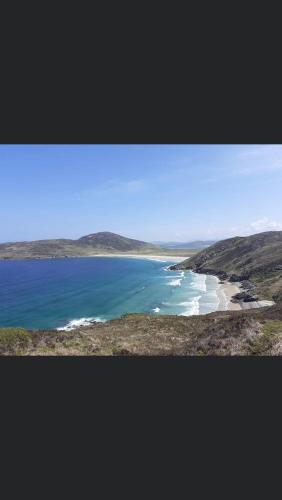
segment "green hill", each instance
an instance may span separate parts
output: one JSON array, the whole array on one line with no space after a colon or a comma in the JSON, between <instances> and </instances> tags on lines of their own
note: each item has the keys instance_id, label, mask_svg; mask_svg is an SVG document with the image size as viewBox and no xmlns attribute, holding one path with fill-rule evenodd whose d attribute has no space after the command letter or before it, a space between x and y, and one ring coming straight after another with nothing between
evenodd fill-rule
<instances>
[{"instance_id":1,"label":"green hill","mask_svg":"<svg viewBox=\"0 0 282 500\"><path fill-rule=\"evenodd\" d=\"M241 298L247 299L255 296L261 299L268 299L276 301L282 300L282 231L270 231L246 237L235 237L221 241L203 250L192 257L171 268L174 269L191 269L197 273L214 274L221 278L242 282L245 289Z\"/></svg>"},{"instance_id":2,"label":"green hill","mask_svg":"<svg viewBox=\"0 0 282 500\"><path fill-rule=\"evenodd\" d=\"M103 253L158 253L162 249L152 244L128 238L109 232L100 232L85 236L77 240L67 239L42 240L27 242L20 242L0 244L0 259L14 259L37 258L64 257L87 256Z\"/></svg>"},{"instance_id":3,"label":"green hill","mask_svg":"<svg viewBox=\"0 0 282 500\"><path fill-rule=\"evenodd\" d=\"M114 233L108 232L100 232L85 236L76 241L77 243L84 246L86 248L87 246L94 247L98 249L105 249L109 251L120 252L149 251L154 250L156 251L160 248L155 245L141 241L129 238L124 237Z\"/></svg>"}]
</instances>

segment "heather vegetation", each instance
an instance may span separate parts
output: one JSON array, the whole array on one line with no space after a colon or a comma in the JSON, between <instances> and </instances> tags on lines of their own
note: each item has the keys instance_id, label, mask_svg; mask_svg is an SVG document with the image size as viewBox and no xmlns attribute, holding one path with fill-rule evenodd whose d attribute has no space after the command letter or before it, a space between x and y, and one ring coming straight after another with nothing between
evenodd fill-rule
<instances>
[{"instance_id":1,"label":"heather vegetation","mask_svg":"<svg viewBox=\"0 0 282 500\"><path fill-rule=\"evenodd\" d=\"M243 294L239 299L247 299L273 300L276 302L282 301L282 231L270 231L246 237L237 237L223 240L205 249L198 253L193 257L172 267L175 269L191 269L197 273L213 274L225 279L242 282L243 290Z\"/></svg>"},{"instance_id":2,"label":"heather vegetation","mask_svg":"<svg viewBox=\"0 0 282 500\"><path fill-rule=\"evenodd\" d=\"M128 238L109 232L101 232L88 235L76 240L67 239L43 240L27 242L13 242L0 244L0 259L10 260L19 259L61 258L68 257L85 257L100 254L144 254L173 255L190 256L196 253L196 249L167 249L145 242Z\"/></svg>"},{"instance_id":3,"label":"heather vegetation","mask_svg":"<svg viewBox=\"0 0 282 500\"><path fill-rule=\"evenodd\" d=\"M80 327L75 330L66 332L51 330L29 332L19 329L0 329L1 347L1 354L11 355L54 356L155 356L202 356L213 355L217 356L250 355L282 355L282 303L270 307L241 311L229 311L212 313L204 316L183 317L179 316L161 316L155 317L144 314L128 314L119 319L84 327Z\"/></svg>"},{"instance_id":4,"label":"heather vegetation","mask_svg":"<svg viewBox=\"0 0 282 500\"><path fill-rule=\"evenodd\" d=\"M21 328L0 328L0 354L17 355L27 351L27 347L31 344L32 334L26 330Z\"/></svg>"}]
</instances>

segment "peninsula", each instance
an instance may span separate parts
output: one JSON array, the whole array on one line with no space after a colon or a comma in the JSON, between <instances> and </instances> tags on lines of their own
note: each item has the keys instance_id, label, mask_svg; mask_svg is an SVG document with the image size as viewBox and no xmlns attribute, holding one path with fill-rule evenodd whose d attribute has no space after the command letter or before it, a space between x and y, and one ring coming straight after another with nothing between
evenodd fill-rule
<instances>
[{"instance_id":1,"label":"peninsula","mask_svg":"<svg viewBox=\"0 0 282 500\"><path fill-rule=\"evenodd\" d=\"M162 248L154 244L129 238L110 232L99 232L85 236L76 240L68 239L36 240L38 241L10 242L0 244L0 259L10 260L23 259L36 259L76 257L132 255L159 256L178 256L184 258L195 254L197 249L170 249Z\"/></svg>"}]
</instances>

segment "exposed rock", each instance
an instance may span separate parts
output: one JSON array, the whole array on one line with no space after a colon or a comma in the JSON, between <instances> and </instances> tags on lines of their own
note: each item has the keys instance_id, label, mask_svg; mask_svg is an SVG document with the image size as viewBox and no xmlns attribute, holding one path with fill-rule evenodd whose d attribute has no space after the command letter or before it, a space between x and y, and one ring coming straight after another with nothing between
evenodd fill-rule
<instances>
[{"instance_id":1,"label":"exposed rock","mask_svg":"<svg viewBox=\"0 0 282 500\"><path fill-rule=\"evenodd\" d=\"M258 299L258 298L251 295L246 292L241 292L236 294L235 294L232 299L232 302L239 302L243 301L244 302L248 302L257 301Z\"/></svg>"}]
</instances>

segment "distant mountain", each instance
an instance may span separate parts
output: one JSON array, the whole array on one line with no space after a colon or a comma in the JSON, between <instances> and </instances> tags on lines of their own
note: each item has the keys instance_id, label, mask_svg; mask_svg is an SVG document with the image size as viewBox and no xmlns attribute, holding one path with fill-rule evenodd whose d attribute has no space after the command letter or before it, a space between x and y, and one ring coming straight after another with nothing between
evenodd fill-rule
<instances>
[{"instance_id":1,"label":"distant mountain","mask_svg":"<svg viewBox=\"0 0 282 500\"><path fill-rule=\"evenodd\" d=\"M282 231L272 231L261 233L246 237L236 237L220 241L179 264L172 266L172 269L191 269L197 273L213 274L231 281L238 281L242 282L245 290L241 295L241 299L246 300L253 300L254 296L263 299L272 299L275 301L282 301Z\"/></svg>"},{"instance_id":2,"label":"distant mountain","mask_svg":"<svg viewBox=\"0 0 282 500\"><path fill-rule=\"evenodd\" d=\"M82 237L76 242L80 244L93 246L96 248L103 248L109 250L124 252L133 251L143 250L147 251L152 249L157 250L158 248L157 246L146 242L133 239L121 236L117 234L110 232L99 232Z\"/></svg>"},{"instance_id":3,"label":"distant mountain","mask_svg":"<svg viewBox=\"0 0 282 500\"><path fill-rule=\"evenodd\" d=\"M62 257L87 256L102 253L157 253L161 251L159 247L150 243L124 237L114 233L108 232L100 232L84 236L76 240L69 239L41 240L29 242L20 242L0 244L0 259L14 259L37 258Z\"/></svg>"},{"instance_id":4,"label":"distant mountain","mask_svg":"<svg viewBox=\"0 0 282 500\"><path fill-rule=\"evenodd\" d=\"M209 240L205 241L199 240L200 241L184 242L154 242L154 244L156 244L162 247L162 248L177 249L198 249L205 248L215 243L216 243L217 240Z\"/></svg>"}]
</instances>

